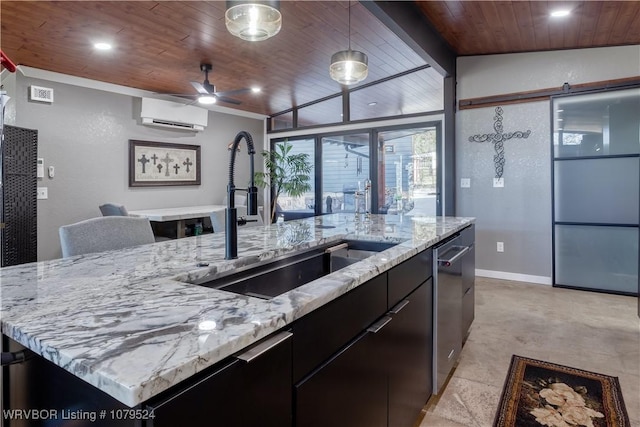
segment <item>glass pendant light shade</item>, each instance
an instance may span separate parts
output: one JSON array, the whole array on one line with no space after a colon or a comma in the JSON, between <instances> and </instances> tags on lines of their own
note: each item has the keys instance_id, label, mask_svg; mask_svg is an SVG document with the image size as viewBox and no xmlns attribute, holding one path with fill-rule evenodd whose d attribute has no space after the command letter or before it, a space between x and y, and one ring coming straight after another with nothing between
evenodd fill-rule
<instances>
[{"instance_id":1,"label":"glass pendant light shade","mask_svg":"<svg viewBox=\"0 0 640 427\"><path fill-rule=\"evenodd\" d=\"M348 85L357 83L365 79L368 74L368 60L367 55L359 51L345 50L333 54L331 58L330 73L331 78L341 84Z\"/></svg>"},{"instance_id":2,"label":"glass pendant light shade","mask_svg":"<svg viewBox=\"0 0 640 427\"><path fill-rule=\"evenodd\" d=\"M245 40L252 41L258 41L265 40L275 35L280 31L282 23L282 17L279 8L279 1L234 1L227 1L227 9L225 15L226 27L231 34Z\"/></svg>"}]
</instances>

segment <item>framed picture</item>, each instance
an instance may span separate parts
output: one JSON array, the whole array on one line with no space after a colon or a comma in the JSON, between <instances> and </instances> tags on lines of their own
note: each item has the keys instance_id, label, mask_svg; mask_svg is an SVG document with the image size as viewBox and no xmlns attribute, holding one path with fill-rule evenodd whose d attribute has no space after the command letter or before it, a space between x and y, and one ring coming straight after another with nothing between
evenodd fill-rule
<instances>
[{"instance_id":1,"label":"framed picture","mask_svg":"<svg viewBox=\"0 0 640 427\"><path fill-rule=\"evenodd\" d=\"M129 140L129 187L154 186L201 185L200 161L200 146L157 142L133 140Z\"/></svg>"}]
</instances>

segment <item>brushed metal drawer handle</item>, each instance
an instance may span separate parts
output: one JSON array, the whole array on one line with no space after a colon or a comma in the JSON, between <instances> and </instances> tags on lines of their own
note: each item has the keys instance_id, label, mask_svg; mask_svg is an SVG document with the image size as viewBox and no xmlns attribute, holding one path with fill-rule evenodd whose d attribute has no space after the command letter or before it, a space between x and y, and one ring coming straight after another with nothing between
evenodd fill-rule
<instances>
[{"instance_id":1,"label":"brushed metal drawer handle","mask_svg":"<svg viewBox=\"0 0 640 427\"><path fill-rule=\"evenodd\" d=\"M392 320L392 318L388 316L385 316L384 318L372 325L366 330L369 332L374 333L374 334L378 332Z\"/></svg>"},{"instance_id":2,"label":"brushed metal drawer handle","mask_svg":"<svg viewBox=\"0 0 640 427\"><path fill-rule=\"evenodd\" d=\"M397 314L407 306L410 302L409 300L405 300L399 303L390 310L390 313L395 314Z\"/></svg>"},{"instance_id":3,"label":"brushed metal drawer handle","mask_svg":"<svg viewBox=\"0 0 640 427\"><path fill-rule=\"evenodd\" d=\"M236 358L245 362L248 363L252 361L267 352L281 343L286 340L293 336L292 332L284 331L258 344L241 354L236 356Z\"/></svg>"}]
</instances>

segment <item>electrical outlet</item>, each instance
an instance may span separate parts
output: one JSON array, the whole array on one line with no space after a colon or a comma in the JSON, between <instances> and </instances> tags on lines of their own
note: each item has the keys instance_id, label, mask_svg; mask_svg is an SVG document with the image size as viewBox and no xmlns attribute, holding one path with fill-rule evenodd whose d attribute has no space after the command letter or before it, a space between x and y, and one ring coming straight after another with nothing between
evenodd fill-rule
<instances>
[{"instance_id":1,"label":"electrical outlet","mask_svg":"<svg viewBox=\"0 0 640 427\"><path fill-rule=\"evenodd\" d=\"M504 252L504 243L502 242L497 242L497 252Z\"/></svg>"},{"instance_id":2,"label":"electrical outlet","mask_svg":"<svg viewBox=\"0 0 640 427\"><path fill-rule=\"evenodd\" d=\"M496 188L500 187L504 187L504 178L500 177L502 178L493 178L493 187L497 187Z\"/></svg>"},{"instance_id":3,"label":"electrical outlet","mask_svg":"<svg viewBox=\"0 0 640 427\"><path fill-rule=\"evenodd\" d=\"M37 187L37 199L48 199L48 187Z\"/></svg>"},{"instance_id":4,"label":"electrical outlet","mask_svg":"<svg viewBox=\"0 0 640 427\"><path fill-rule=\"evenodd\" d=\"M460 184L461 188L470 188L470 178L461 178L461 182Z\"/></svg>"}]
</instances>

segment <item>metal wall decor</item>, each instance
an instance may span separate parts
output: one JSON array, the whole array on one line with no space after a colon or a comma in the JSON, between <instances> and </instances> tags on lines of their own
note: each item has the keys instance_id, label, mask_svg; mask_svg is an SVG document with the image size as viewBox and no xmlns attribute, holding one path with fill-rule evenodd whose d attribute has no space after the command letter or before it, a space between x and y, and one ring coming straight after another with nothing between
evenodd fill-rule
<instances>
[{"instance_id":1,"label":"metal wall decor","mask_svg":"<svg viewBox=\"0 0 640 427\"><path fill-rule=\"evenodd\" d=\"M201 181L200 164L200 146L146 141L129 140L129 187L153 186L200 185Z\"/></svg>"},{"instance_id":2,"label":"metal wall decor","mask_svg":"<svg viewBox=\"0 0 640 427\"><path fill-rule=\"evenodd\" d=\"M496 178L501 178L503 174L505 162L504 151L504 141L514 138L528 138L531 132L530 129L524 132L518 131L503 133L502 118L503 109L499 106L495 108L494 125L495 134L486 134L474 135L469 137L469 142L493 142L496 153L494 156L494 161Z\"/></svg>"}]
</instances>

